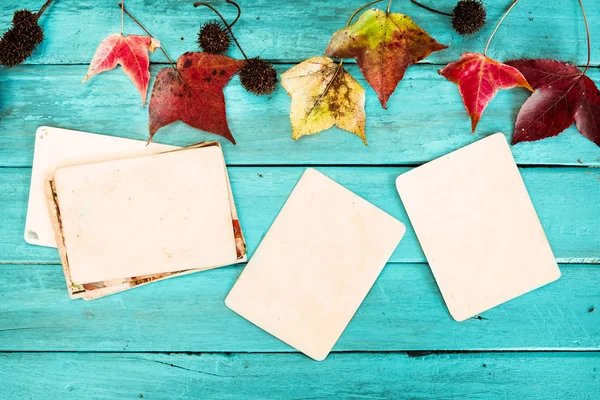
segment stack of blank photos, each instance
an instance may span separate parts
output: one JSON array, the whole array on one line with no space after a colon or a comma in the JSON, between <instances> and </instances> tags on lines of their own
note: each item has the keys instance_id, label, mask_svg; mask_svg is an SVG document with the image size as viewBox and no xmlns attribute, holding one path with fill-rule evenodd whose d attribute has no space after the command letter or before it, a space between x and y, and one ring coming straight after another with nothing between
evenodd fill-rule
<instances>
[{"instance_id":1,"label":"stack of blank photos","mask_svg":"<svg viewBox=\"0 0 600 400\"><path fill-rule=\"evenodd\" d=\"M216 141L186 148L167 150L156 148L143 152L156 154L138 155L144 146L142 142L50 128L45 128L44 136L38 135L36 142L36 155L48 154L37 147L49 146L51 136L56 136L55 144L72 134L82 135L87 146L93 146L93 142L111 144L117 147L132 148L133 157L126 157L127 150L120 153L120 159L67 166L71 157L67 154L49 161L40 156L40 169L34 166L26 238L40 241L49 217L61 259L70 297L75 298L94 299L157 280L246 261L246 250L233 199L221 148ZM34 200L39 198L40 182L45 182L48 214L42 214ZM104 158L104 154L95 154L88 157L91 162ZM119 152L112 147L112 155Z\"/></svg>"}]
</instances>

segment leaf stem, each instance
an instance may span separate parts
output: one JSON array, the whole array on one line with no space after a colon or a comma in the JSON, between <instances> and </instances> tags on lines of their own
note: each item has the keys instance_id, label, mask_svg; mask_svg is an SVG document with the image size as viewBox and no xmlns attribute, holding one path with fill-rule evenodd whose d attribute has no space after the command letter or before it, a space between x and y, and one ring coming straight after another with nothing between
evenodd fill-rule
<instances>
[{"instance_id":1,"label":"leaf stem","mask_svg":"<svg viewBox=\"0 0 600 400\"><path fill-rule=\"evenodd\" d=\"M154 38L154 36L138 21L129 11L125 9L123 2L118 5L122 10L122 12L132 19L146 34L152 38ZM168 55L165 50L161 43L160 49L167 59L174 70L177 71L177 69L175 65L171 59Z\"/></svg>"},{"instance_id":2,"label":"leaf stem","mask_svg":"<svg viewBox=\"0 0 600 400\"><path fill-rule=\"evenodd\" d=\"M47 0L37 13L37 18L39 19L41 16L50 5L53 1L54 0Z\"/></svg>"},{"instance_id":3,"label":"leaf stem","mask_svg":"<svg viewBox=\"0 0 600 400\"><path fill-rule=\"evenodd\" d=\"M443 15L452 17L453 15L453 14L440 11L436 9L434 9L416 1L417 0L411 0L412 3L422 8L435 13Z\"/></svg>"},{"instance_id":4,"label":"leaf stem","mask_svg":"<svg viewBox=\"0 0 600 400\"><path fill-rule=\"evenodd\" d=\"M123 35L124 29L124 13L125 5L124 7L125 0L122 0L121 15L121 35Z\"/></svg>"},{"instance_id":5,"label":"leaf stem","mask_svg":"<svg viewBox=\"0 0 600 400\"><path fill-rule=\"evenodd\" d=\"M487 42L484 50L483 55L486 56L488 48L496 32L506 17L512 9L518 2L520 0L514 0L513 2L504 14L496 26L494 30L489 38Z\"/></svg>"},{"instance_id":6,"label":"leaf stem","mask_svg":"<svg viewBox=\"0 0 600 400\"><path fill-rule=\"evenodd\" d=\"M386 9L386 15L390 14L389 13L392 1L393 0L388 0L387 6Z\"/></svg>"},{"instance_id":7,"label":"leaf stem","mask_svg":"<svg viewBox=\"0 0 600 400\"><path fill-rule=\"evenodd\" d=\"M359 12L368 7L377 3L381 2L383 0L376 0L362 6L355 11L350 17L346 25L347 28L351 23L353 19Z\"/></svg>"},{"instance_id":8,"label":"leaf stem","mask_svg":"<svg viewBox=\"0 0 600 400\"><path fill-rule=\"evenodd\" d=\"M241 9L239 5L235 2L231 0L227 0L225 1L229 4L233 4L237 9L237 15L233 22L227 26L230 28L234 26L236 24L240 17L241 13Z\"/></svg>"},{"instance_id":9,"label":"leaf stem","mask_svg":"<svg viewBox=\"0 0 600 400\"><path fill-rule=\"evenodd\" d=\"M217 14L224 24L235 43L238 48L246 60L248 60L248 58L237 40L230 27L230 26L218 10L211 5L205 2L196 2L195 4L194 2L194 7L205 6L212 10L215 14ZM237 4L230 1L226 1L229 3L233 3L239 10L239 6ZM234 24L237 20L237 17L235 21L234 19Z\"/></svg>"},{"instance_id":10,"label":"leaf stem","mask_svg":"<svg viewBox=\"0 0 600 400\"><path fill-rule=\"evenodd\" d=\"M591 41L589 29L588 22L583 4L582 0L579 0L580 7L582 12L586 30L587 42L587 61L586 66L582 74L583 75L585 75L589 68L591 60Z\"/></svg>"}]
</instances>

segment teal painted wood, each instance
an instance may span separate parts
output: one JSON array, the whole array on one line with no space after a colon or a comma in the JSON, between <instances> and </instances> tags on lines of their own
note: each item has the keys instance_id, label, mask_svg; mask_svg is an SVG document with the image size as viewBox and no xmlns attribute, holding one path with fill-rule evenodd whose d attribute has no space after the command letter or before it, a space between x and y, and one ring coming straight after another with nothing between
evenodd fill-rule
<instances>
[{"instance_id":1,"label":"teal painted wood","mask_svg":"<svg viewBox=\"0 0 600 400\"><path fill-rule=\"evenodd\" d=\"M155 283L91 302L69 300L60 265L0 265L0 280L2 286L0 308L0 351L90 351L239 352L289 352L294 350L228 309L223 301L241 271L243 266L222 268ZM429 268L426 264L388 264L336 345L335 351L462 350L600 350L600 265L560 264L562 278L555 282L511 301L464 322L455 322L448 313Z\"/></svg>"},{"instance_id":2,"label":"teal painted wood","mask_svg":"<svg viewBox=\"0 0 600 400\"><path fill-rule=\"evenodd\" d=\"M249 56L260 56L266 59L290 62L296 62L324 52L333 32L344 27L353 11L369 1L363 0L329 1L316 2L311 0L282 1L275 3L269 0L239 0L244 13L233 30ZM526 57L537 58L557 58L583 65L586 60L585 29L577 1L547 0L521 0L500 29L490 48L489 56L501 60ZM89 63L98 44L107 34L120 32L120 11L115 2L86 0L72 1L58 0L42 19L47 39L29 62L35 63L58 64ZM201 24L216 17L207 8L194 9L192 1L168 0L159 1L127 0L127 6L162 43L172 57L176 58L184 52L196 50L197 33ZM441 43L449 44L451 48L428 57L427 62L444 64L457 59L463 51L482 51L493 28L511 1L486 1L489 22L480 32L465 39L451 30L450 18L428 12L404 0L392 2L392 11L405 13ZM38 9L44 0L3 0L0 6L0 27L8 24L14 11L25 7ZM594 0L585 0L592 38L600 39L600 9ZM212 3L231 21L235 15L235 8L221 1ZM428 0L427 5L450 12L456 1ZM126 33L143 33L133 22L126 20ZM594 46L593 65L600 63L600 54ZM164 56L159 51L152 57L154 61L165 62ZM240 52L231 50L231 56L241 57ZM374 7L385 8L385 1Z\"/></svg>"},{"instance_id":3,"label":"teal painted wood","mask_svg":"<svg viewBox=\"0 0 600 400\"><path fill-rule=\"evenodd\" d=\"M441 65L454 60L464 51L481 51L494 24L511 1L486 1L489 22L481 33L465 39L449 30L449 18L425 12L407 1L394 1L391 10L408 14L440 42L451 46L410 69L391 99L388 112L381 109L355 64L347 69L367 89L367 148L358 138L336 129L297 142L290 139L289 98L280 86L272 96L258 98L243 92L236 77L226 89L228 117L239 146L224 144L225 155L230 167L231 179L249 249L253 252L305 167L284 167L280 165L341 165L321 170L409 225L407 235L336 346L328 361L315 363L228 310L222 302L243 266L224 268L160 282L90 303L68 300L60 267L55 250L26 245L22 239L30 170L31 164L35 128L47 125L146 139L148 110L139 106L139 95L120 70L107 72L79 86L97 44L108 34L119 31L120 18L116 2L56 1L42 19L47 37L26 66L0 71L0 262L0 290L0 398L234 398L468 398L595 399L600 391L600 286L600 251L600 172L590 168L526 168L521 171L557 257L561 262L562 279L482 314L482 318L456 323L448 314L429 269L422 254L392 182L405 168L353 167L349 165L410 165L422 163L500 130L510 137L516 114L529 93L520 89L500 92L486 110L476 135L470 135L469 121L455 86L436 74ZM241 0L244 14L234 29L248 54L279 62L278 73L311 56L322 54L332 34L364 0L340 2ZM522 57L555 58L585 64L585 32L577 2L521 0L494 38L489 55L500 60ZM127 5L161 41L173 57L194 49L198 25L213 17L207 9L196 10L186 1L127 0ZM600 149L571 129L555 138L511 148L520 165L600 166ZM216 138L178 123L159 131L156 141L183 145ZM7 25L15 9L39 7L44 0L4 0L0 6L0 26ZM510 353L440 354L412 358L397 350L516 351ZM600 37L600 7L585 0L593 40ZM426 4L449 11L452 1L430 0ZM231 19L235 9L221 1L214 3ZM600 54L594 40L592 65L600 66ZM600 83L600 70L592 68L588 75ZM159 51L151 57L154 63L166 62ZM152 354L173 351L205 354ZM140 33L129 21L126 32ZM51 353L47 351L83 351L87 353ZM557 353L523 352L548 349ZM163 65L152 66L153 77Z\"/></svg>"},{"instance_id":4,"label":"teal painted wood","mask_svg":"<svg viewBox=\"0 0 600 400\"><path fill-rule=\"evenodd\" d=\"M382 109L374 92L368 86L356 66L349 66L349 70L367 90L367 137L370 145L365 147L359 137L337 129L292 141L289 117L290 98L279 84L272 96L262 97L251 95L242 89L236 76L225 90L228 107L227 112L231 129L238 143L236 147L222 139L228 165L317 164L417 164L431 160L495 132L504 132L510 139L518 110L529 94L527 90L520 88L499 92L484 113L476 134L471 134L471 125L456 86L437 74L438 66L418 66L410 69L389 102L387 111ZM120 68L94 77L83 85L78 84L86 72L86 66L26 66L0 72L0 128L0 166L31 166L35 131L41 124L146 140L147 136L148 110L141 107L139 94ZM533 143L521 143L511 148L519 164L600 165L600 147L585 138L573 126L556 137ZM207 140L217 140L221 137L198 131L178 121L160 130L155 137L156 142L187 145ZM600 70L594 68L588 74L600 82ZM278 74L287 69L290 65L277 66ZM152 68L153 77L160 67L156 66Z\"/></svg>"},{"instance_id":5,"label":"teal painted wood","mask_svg":"<svg viewBox=\"0 0 600 400\"><path fill-rule=\"evenodd\" d=\"M402 354L334 354L319 364L299 354L203 354L197 355L175 354L32 354L0 354L0 369L5 383L0 388L0 395L7 400L27 398L49 400L78 398L111 399L269 399L494 399L573 400L596 399L600 388L600 357L599 353L447 354L412 357Z\"/></svg>"},{"instance_id":6,"label":"teal painted wood","mask_svg":"<svg viewBox=\"0 0 600 400\"><path fill-rule=\"evenodd\" d=\"M526 168L521 170L524 180L556 257L560 262L591 263L600 262L600 204L596 199L600 198L600 171L596 169L554 167L550 168ZM304 170L304 167L229 167L229 172L233 191L250 257L267 231ZM30 168L0 168L0 211L3 219L0 228L0 262L28 263L33 262L50 263L59 262L57 250L25 244L23 235L28 196L30 173ZM397 167L392 168L374 167L324 167L319 169L329 176L397 218L407 225L407 233L391 258L390 262L425 262L424 257L395 188L395 178L408 169Z\"/></svg>"}]
</instances>

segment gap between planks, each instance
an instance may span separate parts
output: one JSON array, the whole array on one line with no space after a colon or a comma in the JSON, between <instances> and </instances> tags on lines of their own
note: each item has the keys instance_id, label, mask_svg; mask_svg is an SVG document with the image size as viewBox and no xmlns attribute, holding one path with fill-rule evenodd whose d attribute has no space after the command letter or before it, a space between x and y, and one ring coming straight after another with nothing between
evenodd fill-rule
<instances>
[{"instance_id":1,"label":"gap between planks","mask_svg":"<svg viewBox=\"0 0 600 400\"><path fill-rule=\"evenodd\" d=\"M471 350L378 350L371 351L367 350L333 350L328 354L403 354L414 358L432 355L489 354L503 354L507 353L530 354L551 354L555 353L562 354L596 354L600 355L600 350L596 348L570 349L559 349L554 348L550 349L493 349ZM114 351L110 350L106 351L93 351L51 350L0 350L0 354L38 354L42 353L55 354L125 354L130 355L141 354L184 355L198 356L203 355L230 355L241 354L264 355L284 355L303 354L294 350L286 351L213 351L201 352L179 351Z\"/></svg>"},{"instance_id":2,"label":"gap between planks","mask_svg":"<svg viewBox=\"0 0 600 400\"><path fill-rule=\"evenodd\" d=\"M374 163L366 164L352 164L354 163L342 164L338 163L334 164L315 163L313 164L308 163L306 164L227 164L226 167L245 168L326 168L330 167L349 168L415 168L428 163L430 161L422 163L409 163L405 164L399 163L387 164L383 163L379 164ZM517 163L517 167L524 169L565 168L579 168L583 169L590 168L600 168L600 166L581 164L562 164L558 163L554 164L521 164ZM20 165L8 166L0 165L0 169L31 169L32 165Z\"/></svg>"}]
</instances>

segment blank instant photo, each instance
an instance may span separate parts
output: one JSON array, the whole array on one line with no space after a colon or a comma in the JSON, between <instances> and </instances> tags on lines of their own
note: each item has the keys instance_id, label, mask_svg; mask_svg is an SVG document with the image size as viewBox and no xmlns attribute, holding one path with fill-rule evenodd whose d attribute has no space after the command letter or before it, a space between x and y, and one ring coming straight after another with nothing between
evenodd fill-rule
<instances>
[{"instance_id":1,"label":"blank instant photo","mask_svg":"<svg viewBox=\"0 0 600 400\"><path fill-rule=\"evenodd\" d=\"M57 247L54 233L48 209L46 190L46 184L57 168L81 164L97 162L157 153L175 149L177 147L162 144L152 143L148 145L143 141L78 131L42 126L36 130L32 172L24 237L26 242L30 244L51 247Z\"/></svg>"},{"instance_id":2,"label":"blank instant photo","mask_svg":"<svg viewBox=\"0 0 600 400\"><path fill-rule=\"evenodd\" d=\"M498 133L400 175L396 181L397 189L449 311L455 320L463 321L496 306L558 279L560 271L504 135Z\"/></svg>"},{"instance_id":3,"label":"blank instant photo","mask_svg":"<svg viewBox=\"0 0 600 400\"><path fill-rule=\"evenodd\" d=\"M303 175L258 248L224 302L228 307L254 324L315 360L325 359L361 304L403 236L406 228L402 223L314 169L307 169Z\"/></svg>"},{"instance_id":4,"label":"blank instant photo","mask_svg":"<svg viewBox=\"0 0 600 400\"><path fill-rule=\"evenodd\" d=\"M237 255L225 166L220 146L184 149L153 155L61 168L56 170L52 181L72 282L79 284L214 266L222 266L236 263Z\"/></svg>"}]
</instances>

